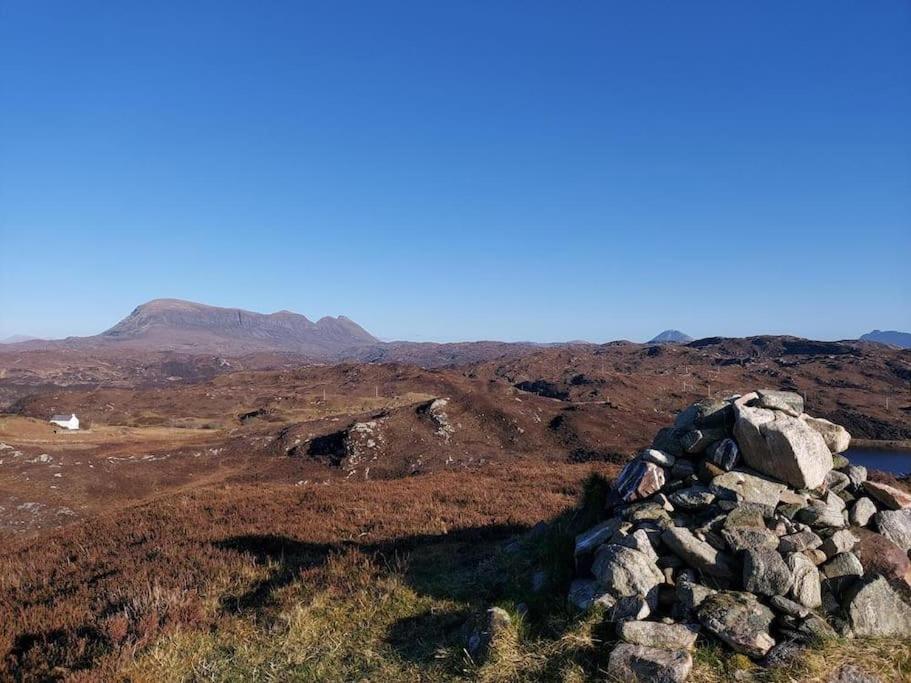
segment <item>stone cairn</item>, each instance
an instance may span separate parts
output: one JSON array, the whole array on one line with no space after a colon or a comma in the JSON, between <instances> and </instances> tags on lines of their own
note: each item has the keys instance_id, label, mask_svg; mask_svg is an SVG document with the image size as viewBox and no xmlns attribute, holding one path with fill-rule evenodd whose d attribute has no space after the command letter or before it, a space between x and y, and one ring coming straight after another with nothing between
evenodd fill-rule
<instances>
[{"instance_id":1,"label":"stone cairn","mask_svg":"<svg viewBox=\"0 0 911 683\"><path fill-rule=\"evenodd\" d=\"M866 468L850 464L841 454L850 445L850 435L842 426L805 414L803 398L797 393L763 390L723 400L702 400L678 414L674 426L659 431L652 445L624 467L611 487L605 520L575 538L576 579L570 584L569 601L581 611L601 607L620 639L609 657L608 674L618 679L638 681L684 681L690 672L697 637L713 637L735 651L770 666L787 661L808 642L827 635L856 636L911 635L911 609L902 594L911 580L911 495L890 486L868 480Z\"/></svg>"}]
</instances>

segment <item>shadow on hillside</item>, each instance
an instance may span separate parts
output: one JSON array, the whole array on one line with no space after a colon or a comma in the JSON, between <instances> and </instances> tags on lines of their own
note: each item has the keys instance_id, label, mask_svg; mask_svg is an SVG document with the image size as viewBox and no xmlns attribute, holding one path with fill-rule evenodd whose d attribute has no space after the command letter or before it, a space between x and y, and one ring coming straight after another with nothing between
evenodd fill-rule
<instances>
[{"instance_id":1,"label":"shadow on hillside","mask_svg":"<svg viewBox=\"0 0 911 683\"><path fill-rule=\"evenodd\" d=\"M273 564L276 569L241 595L222 598L222 608L233 613L275 605L274 594L297 579L302 572L323 566L331 555L355 549L386 564L390 564L405 556L408 560L403 577L419 593L437 598L463 600L479 595L478 591L466 582L466 573L473 573L494 551L494 547L525 529L516 525L493 525L457 530L443 534L423 534L376 544L360 544L351 542L320 544L299 541L290 537L267 534L240 535L215 542L216 547L250 555L259 564Z\"/></svg>"}]
</instances>

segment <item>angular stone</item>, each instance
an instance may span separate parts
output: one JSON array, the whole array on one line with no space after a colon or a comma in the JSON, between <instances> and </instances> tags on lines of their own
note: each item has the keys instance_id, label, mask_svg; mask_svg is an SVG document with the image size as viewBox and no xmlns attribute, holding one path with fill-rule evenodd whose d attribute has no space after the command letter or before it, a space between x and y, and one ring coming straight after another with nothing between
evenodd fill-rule
<instances>
[{"instance_id":1,"label":"angular stone","mask_svg":"<svg viewBox=\"0 0 911 683\"><path fill-rule=\"evenodd\" d=\"M657 563L658 557L645 529L639 529L619 541L619 545L638 550L647 556L653 562Z\"/></svg>"},{"instance_id":2,"label":"angular stone","mask_svg":"<svg viewBox=\"0 0 911 683\"><path fill-rule=\"evenodd\" d=\"M682 459L678 459L671 469L671 478L675 480L681 480L691 476L695 473L695 467L691 461Z\"/></svg>"},{"instance_id":3,"label":"angular stone","mask_svg":"<svg viewBox=\"0 0 911 683\"><path fill-rule=\"evenodd\" d=\"M738 405L734 408L737 416L734 431L744 462L752 468L773 478L784 482L796 488L817 488L822 484L828 471L832 469L833 463L832 456L821 435L800 420L779 411Z\"/></svg>"},{"instance_id":4,"label":"angular stone","mask_svg":"<svg viewBox=\"0 0 911 683\"><path fill-rule=\"evenodd\" d=\"M848 449L850 445L851 437L847 430L843 427L822 418L817 418L804 414L800 417L807 425L819 433L822 437L828 449L833 453L842 453Z\"/></svg>"},{"instance_id":5,"label":"angular stone","mask_svg":"<svg viewBox=\"0 0 911 683\"><path fill-rule=\"evenodd\" d=\"M656 449L670 454L676 457L681 457L684 453L681 439L686 430L671 427L667 427L659 430L653 440L652 447Z\"/></svg>"},{"instance_id":6,"label":"angular stone","mask_svg":"<svg viewBox=\"0 0 911 683\"><path fill-rule=\"evenodd\" d=\"M728 546L735 551L765 547L775 549L779 543L778 537L766 527L764 513L766 507L753 503L743 503L729 513L725 519L721 534Z\"/></svg>"},{"instance_id":7,"label":"angular stone","mask_svg":"<svg viewBox=\"0 0 911 683\"><path fill-rule=\"evenodd\" d=\"M886 537L906 552L911 551L911 509L903 509L899 510L891 510L879 512L875 515L875 522L880 534Z\"/></svg>"},{"instance_id":8,"label":"angular stone","mask_svg":"<svg viewBox=\"0 0 911 683\"><path fill-rule=\"evenodd\" d=\"M695 625L665 624L659 622L639 621L628 621L618 625L617 630L619 636L628 643L669 650L692 650L695 646L699 627Z\"/></svg>"},{"instance_id":9,"label":"angular stone","mask_svg":"<svg viewBox=\"0 0 911 683\"><path fill-rule=\"evenodd\" d=\"M733 470L713 479L710 486L721 498L726 492L728 496L734 496L741 501L759 503L773 508L777 506L781 493L786 487L785 485L762 476L740 470Z\"/></svg>"},{"instance_id":10,"label":"angular stone","mask_svg":"<svg viewBox=\"0 0 911 683\"><path fill-rule=\"evenodd\" d=\"M661 534L661 539L668 548L682 559L690 566L695 568L706 575L724 579L731 578L735 575L736 569L735 564L729 556L720 552L707 543L698 539L689 529L678 527L669 527Z\"/></svg>"},{"instance_id":11,"label":"angular stone","mask_svg":"<svg viewBox=\"0 0 911 683\"><path fill-rule=\"evenodd\" d=\"M646 598L653 609L657 603L657 588L664 580L663 574L646 554L634 549L618 545L609 544L602 547L596 554L592 569L594 575L608 592L617 597L632 596L640 596Z\"/></svg>"},{"instance_id":12,"label":"angular stone","mask_svg":"<svg viewBox=\"0 0 911 683\"><path fill-rule=\"evenodd\" d=\"M649 448L642 451L640 455L640 459L665 467L672 467L676 460L675 456L653 448Z\"/></svg>"},{"instance_id":13,"label":"angular stone","mask_svg":"<svg viewBox=\"0 0 911 683\"><path fill-rule=\"evenodd\" d=\"M656 601L656 600L639 596L624 596L617 599L614 605L607 610L605 617L606 621L616 623L631 620L642 620L648 617Z\"/></svg>"},{"instance_id":14,"label":"angular stone","mask_svg":"<svg viewBox=\"0 0 911 683\"><path fill-rule=\"evenodd\" d=\"M717 591L692 581L678 581L676 588L676 595L679 602L685 611L691 611L698 607L706 597L713 594Z\"/></svg>"},{"instance_id":15,"label":"angular stone","mask_svg":"<svg viewBox=\"0 0 911 683\"><path fill-rule=\"evenodd\" d=\"M691 654L684 650L668 650L627 643L621 643L616 646L610 655L607 667L607 675L610 680L625 681L631 683L681 683L687 679L692 668L693 663Z\"/></svg>"},{"instance_id":16,"label":"angular stone","mask_svg":"<svg viewBox=\"0 0 911 683\"><path fill-rule=\"evenodd\" d=\"M845 552L835 556L821 567L821 571L826 578L832 581L836 581L839 587L843 587L845 583L863 575L864 572L863 567L858 558L852 552Z\"/></svg>"},{"instance_id":17,"label":"angular stone","mask_svg":"<svg viewBox=\"0 0 911 683\"><path fill-rule=\"evenodd\" d=\"M871 499L866 497L862 497L855 502L850 511L849 516L850 523L856 526L865 527L877 512L877 508Z\"/></svg>"},{"instance_id":18,"label":"angular stone","mask_svg":"<svg viewBox=\"0 0 911 683\"><path fill-rule=\"evenodd\" d=\"M678 414L674 426L679 429L728 428L733 425L733 410L730 402L722 400L705 399L689 406Z\"/></svg>"},{"instance_id":19,"label":"angular stone","mask_svg":"<svg viewBox=\"0 0 911 683\"><path fill-rule=\"evenodd\" d=\"M868 480L863 483L863 488L870 496L883 505L894 510L911 508L911 495L897 488L884 484Z\"/></svg>"},{"instance_id":20,"label":"angular stone","mask_svg":"<svg viewBox=\"0 0 911 683\"><path fill-rule=\"evenodd\" d=\"M810 549L818 548L823 544L823 540L816 534L810 530L805 529L796 533L784 536L780 538L778 548L780 552L785 553L798 552Z\"/></svg>"},{"instance_id":21,"label":"angular stone","mask_svg":"<svg viewBox=\"0 0 911 683\"><path fill-rule=\"evenodd\" d=\"M663 468L655 464L641 460L633 460L624 467L613 484L609 498L612 503L623 502L628 503L647 498L661 489L665 482L665 472Z\"/></svg>"},{"instance_id":22,"label":"angular stone","mask_svg":"<svg viewBox=\"0 0 911 683\"><path fill-rule=\"evenodd\" d=\"M856 536L846 529L842 529L837 531L823 541L820 549L826 554L827 558L831 558L841 553L851 551L857 542Z\"/></svg>"},{"instance_id":23,"label":"angular stone","mask_svg":"<svg viewBox=\"0 0 911 683\"><path fill-rule=\"evenodd\" d=\"M708 488L702 485L695 485L674 492L669 497L670 502L678 509L687 510L700 510L709 506L715 499L715 494Z\"/></svg>"},{"instance_id":24,"label":"angular stone","mask_svg":"<svg viewBox=\"0 0 911 683\"><path fill-rule=\"evenodd\" d=\"M911 562L906 551L900 548L884 536L867 529L858 528L853 531L859 538L859 542L852 551L859 559L866 575L879 574L891 581L902 581L911 588Z\"/></svg>"},{"instance_id":25,"label":"angular stone","mask_svg":"<svg viewBox=\"0 0 911 683\"><path fill-rule=\"evenodd\" d=\"M788 599L780 595L775 595L770 598L770 605L776 610L787 615L798 618L805 618L810 612L809 608L797 602Z\"/></svg>"},{"instance_id":26,"label":"angular stone","mask_svg":"<svg viewBox=\"0 0 911 683\"><path fill-rule=\"evenodd\" d=\"M844 472L848 477L852 485L855 489L862 486L863 482L867 480L868 473L864 466L850 464L844 470Z\"/></svg>"},{"instance_id":27,"label":"angular stone","mask_svg":"<svg viewBox=\"0 0 911 683\"><path fill-rule=\"evenodd\" d=\"M762 657L774 646L775 642L768 630L774 618L774 613L767 607L758 602L755 596L749 593L729 591L720 591L704 599L698 610L699 620L707 630L726 643L734 650L752 657Z\"/></svg>"},{"instance_id":28,"label":"angular stone","mask_svg":"<svg viewBox=\"0 0 911 683\"><path fill-rule=\"evenodd\" d=\"M568 602L581 611L586 611L598 605L606 607L610 607L615 604L616 600L602 588L596 581L589 579L576 579L570 585L568 596Z\"/></svg>"},{"instance_id":29,"label":"angular stone","mask_svg":"<svg viewBox=\"0 0 911 683\"><path fill-rule=\"evenodd\" d=\"M792 574L792 584L790 594L795 601L809 608L814 609L820 607L822 603L821 594L821 582L819 572L813 562L802 553L790 553L786 558L786 563Z\"/></svg>"},{"instance_id":30,"label":"angular stone","mask_svg":"<svg viewBox=\"0 0 911 683\"><path fill-rule=\"evenodd\" d=\"M792 577L790 569L777 551L766 548L758 548L744 551L743 556L743 585L745 590L755 594L770 596L787 594L792 585Z\"/></svg>"},{"instance_id":31,"label":"angular stone","mask_svg":"<svg viewBox=\"0 0 911 683\"><path fill-rule=\"evenodd\" d=\"M851 485L850 478L845 474L833 469L828 472L825 478L824 485L828 490L837 493L846 489Z\"/></svg>"},{"instance_id":32,"label":"angular stone","mask_svg":"<svg viewBox=\"0 0 911 683\"><path fill-rule=\"evenodd\" d=\"M709 461L723 470L730 471L737 465L740 459L740 451L736 441L731 438L726 438L709 446L706 451L706 456Z\"/></svg>"},{"instance_id":33,"label":"angular stone","mask_svg":"<svg viewBox=\"0 0 911 683\"><path fill-rule=\"evenodd\" d=\"M803 414L804 406L804 401L801 395L794 392L774 390L757 390L755 404L757 407L781 411L796 417Z\"/></svg>"},{"instance_id":34,"label":"angular stone","mask_svg":"<svg viewBox=\"0 0 911 683\"><path fill-rule=\"evenodd\" d=\"M816 528L842 528L845 524L844 517L839 509L817 500L812 500L808 506L798 511L795 517L798 521L802 522Z\"/></svg>"},{"instance_id":35,"label":"angular stone","mask_svg":"<svg viewBox=\"0 0 911 683\"><path fill-rule=\"evenodd\" d=\"M611 518L599 524L576 536L575 543L575 557L579 557L592 552L601 545L606 542L615 534L622 524L622 520L615 518Z\"/></svg>"},{"instance_id":36,"label":"angular stone","mask_svg":"<svg viewBox=\"0 0 911 683\"><path fill-rule=\"evenodd\" d=\"M908 636L911 632L911 609L882 576L864 578L851 591L845 602L846 608L855 636Z\"/></svg>"},{"instance_id":37,"label":"angular stone","mask_svg":"<svg viewBox=\"0 0 911 683\"><path fill-rule=\"evenodd\" d=\"M703 428L701 429L694 429L685 433L681 440L683 446L686 453L691 454L700 454L711 444L727 437L727 430L723 428Z\"/></svg>"}]
</instances>

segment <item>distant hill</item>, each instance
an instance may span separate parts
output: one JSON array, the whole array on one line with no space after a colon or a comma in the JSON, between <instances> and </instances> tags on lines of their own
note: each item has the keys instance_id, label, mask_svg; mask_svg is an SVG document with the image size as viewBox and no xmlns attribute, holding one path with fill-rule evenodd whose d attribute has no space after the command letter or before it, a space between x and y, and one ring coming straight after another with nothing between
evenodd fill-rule
<instances>
[{"instance_id":1,"label":"distant hill","mask_svg":"<svg viewBox=\"0 0 911 683\"><path fill-rule=\"evenodd\" d=\"M10 344L26 342L40 339L34 336L26 335L16 334L0 340L0 344Z\"/></svg>"},{"instance_id":2,"label":"distant hill","mask_svg":"<svg viewBox=\"0 0 911 683\"><path fill-rule=\"evenodd\" d=\"M315 323L302 315L288 311L265 314L234 308L224 308L174 299L156 299L141 305L107 331L88 337L72 337L62 340L25 342L21 346L31 349L125 349L147 351L173 351L227 355L238 355L261 352L280 352L300 354L316 358L329 358L347 349L376 344L378 340L353 321L343 316L322 318Z\"/></svg>"},{"instance_id":3,"label":"distant hill","mask_svg":"<svg viewBox=\"0 0 911 683\"><path fill-rule=\"evenodd\" d=\"M662 332L647 342L650 344L666 344L670 343L677 344L684 344L693 341L693 338L678 330L669 329Z\"/></svg>"},{"instance_id":4,"label":"distant hill","mask_svg":"<svg viewBox=\"0 0 911 683\"><path fill-rule=\"evenodd\" d=\"M859 340L874 342L902 348L911 348L911 333L891 330L884 331L878 330L873 330L872 332L862 335Z\"/></svg>"}]
</instances>

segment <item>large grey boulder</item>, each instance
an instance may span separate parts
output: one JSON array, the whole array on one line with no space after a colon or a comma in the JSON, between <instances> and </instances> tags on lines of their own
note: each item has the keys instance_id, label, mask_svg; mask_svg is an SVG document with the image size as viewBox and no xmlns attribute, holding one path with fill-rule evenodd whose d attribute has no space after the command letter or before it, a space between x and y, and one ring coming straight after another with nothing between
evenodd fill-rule
<instances>
[{"instance_id":1,"label":"large grey boulder","mask_svg":"<svg viewBox=\"0 0 911 683\"><path fill-rule=\"evenodd\" d=\"M689 529L681 527L669 527L662 532L661 539L666 546L686 563L706 575L724 579L732 578L736 572L736 567L731 557L719 551L707 543L698 539Z\"/></svg>"},{"instance_id":2,"label":"large grey boulder","mask_svg":"<svg viewBox=\"0 0 911 683\"><path fill-rule=\"evenodd\" d=\"M705 598L698 610L698 618L705 628L736 651L752 657L763 657L776 643L768 631L774 617L774 613L767 607L758 602L755 596L749 593L730 591L720 591Z\"/></svg>"},{"instance_id":3,"label":"large grey boulder","mask_svg":"<svg viewBox=\"0 0 911 683\"><path fill-rule=\"evenodd\" d=\"M844 469L844 473L847 475L852 486L856 489L862 486L863 482L867 480L868 473L866 467L851 464Z\"/></svg>"},{"instance_id":4,"label":"large grey boulder","mask_svg":"<svg viewBox=\"0 0 911 683\"><path fill-rule=\"evenodd\" d=\"M911 632L911 607L903 601L895 590L891 587L886 579L880 576L866 578L858 582L846 600L845 607L855 635L860 636L908 636Z\"/></svg>"},{"instance_id":5,"label":"large grey boulder","mask_svg":"<svg viewBox=\"0 0 911 683\"><path fill-rule=\"evenodd\" d=\"M790 569L777 551L767 548L747 549L743 554L743 585L745 590L755 594L768 596L783 595L787 594L792 585L792 577Z\"/></svg>"},{"instance_id":6,"label":"large grey boulder","mask_svg":"<svg viewBox=\"0 0 911 683\"><path fill-rule=\"evenodd\" d=\"M653 610L657 604L657 588L664 580L664 575L649 556L638 550L615 544L604 545L597 553L591 571L607 591L617 597L636 596L645 597Z\"/></svg>"},{"instance_id":7,"label":"large grey boulder","mask_svg":"<svg viewBox=\"0 0 911 683\"><path fill-rule=\"evenodd\" d=\"M618 635L625 641L633 644L669 650L690 650L694 648L698 633L698 626L694 625L670 624L648 621L627 621L620 623L617 627Z\"/></svg>"},{"instance_id":8,"label":"large grey boulder","mask_svg":"<svg viewBox=\"0 0 911 683\"><path fill-rule=\"evenodd\" d=\"M833 468L832 455L821 435L804 422L781 411L750 407L740 403L741 399L735 403L736 420L734 427L734 434L739 445L744 462L752 468L796 488L817 488L824 482L826 474Z\"/></svg>"},{"instance_id":9,"label":"large grey boulder","mask_svg":"<svg viewBox=\"0 0 911 683\"><path fill-rule=\"evenodd\" d=\"M814 609L820 607L822 603L821 592L821 581L819 572L816 566L807 556L800 552L796 552L786 556L786 563L792 575L792 584L790 594L795 601L809 608Z\"/></svg>"},{"instance_id":10,"label":"large grey boulder","mask_svg":"<svg viewBox=\"0 0 911 683\"><path fill-rule=\"evenodd\" d=\"M689 406L678 414L674 426L679 429L709 429L730 427L733 422L733 411L730 402L722 400L705 399Z\"/></svg>"},{"instance_id":11,"label":"large grey boulder","mask_svg":"<svg viewBox=\"0 0 911 683\"><path fill-rule=\"evenodd\" d=\"M904 509L900 510L891 510L878 512L875 517L875 522L879 533L883 535L905 551L911 550L911 509Z\"/></svg>"},{"instance_id":12,"label":"large grey boulder","mask_svg":"<svg viewBox=\"0 0 911 683\"><path fill-rule=\"evenodd\" d=\"M631 683L681 683L687 679L693 665L692 656L686 650L669 650L625 643L621 643L614 648L608 660L607 675L609 679Z\"/></svg>"},{"instance_id":13,"label":"large grey boulder","mask_svg":"<svg viewBox=\"0 0 911 683\"><path fill-rule=\"evenodd\" d=\"M799 418L806 424L821 435L830 452L835 453L842 453L848 449L851 441L851 437L848 431L842 426L825 419L813 417L803 413Z\"/></svg>"},{"instance_id":14,"label":"large grey boulder","mask_svg":"<svg viewBox=\"0 0 911 683\"><path fill-rule=\"evenodd\" d=\"M835 532L830 536L826 538L820 548L825 553L827 558L831 558L841 553L851 551L858 541L857 537L847 529L842 529Z\"/></svg>"}]
</instances>

